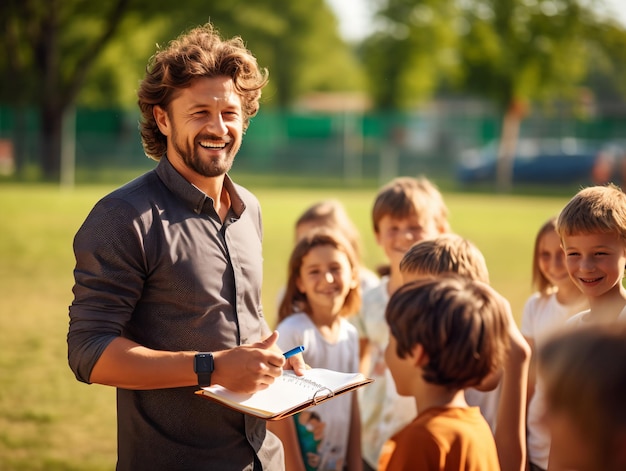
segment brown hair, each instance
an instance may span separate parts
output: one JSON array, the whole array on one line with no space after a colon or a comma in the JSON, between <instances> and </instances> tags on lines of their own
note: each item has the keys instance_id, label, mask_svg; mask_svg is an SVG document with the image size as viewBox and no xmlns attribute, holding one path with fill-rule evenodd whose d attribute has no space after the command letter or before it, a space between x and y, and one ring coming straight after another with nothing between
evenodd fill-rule
<instances>
[{"instance_id":1,"label":"brown hair","mask_svg":"<svg viewBox=\"0 0 626 471\"><path fill-rule=\"evenodd\" d=\"M485 283L455 275L448 275L444 277L428 279L406 284L394 293L388 303L385 316L391 332L397 342L397 355L403 359L417 343L422 345L429 362L423 367L423 376L426 381L455 390L477 385L490 373L501 367L508 349L509 342L508 329L508 312L504 299Z\"/></svg>"},{"instance_id":2,"label":"brown hair","mask_svg":"<svg viewBox=\"0 0 626 471\"><path fill-rule=\"evenodd\" d=\"M180 89L189 87L194 80L199 78L224 76L232 78L234 88L241 98L243 115L243 131L247 129L251 117L255 116L258 111L261 91L268 81L268 73L266 69L259 69L256 59L246 48L240 36L224 41L211 24L208 23L181 35L151 57L138 91L138 103L141 111L140 130L145 154L157 161L165 154L167 146L166 137L160 132L153 114L153 107L159 106L166 110Z\"/></svg>"},{"instance_id":3,"label":"brown hair","mask_svg":"<svg viewBox=\"0 0 626 471\"><path fill-rule=\"evenodd\" d=\"M426 275L437 276L448 273L454 273L489 284L489 276L486 262L482 253L472 242L456 234L448 233L437 236L433 239L420 241L413 245L402 258L399 268L402 273L417 273Z\"/></svg>"},{"instance_id":4,"label":"brown hair","mask_svg":"<svg viewBox=\"0 0 626 471\"><path fill-rule=\"evenodd\" d=\"M397 219L415 215L421 218L432 218L439 229L443 232L449 232L448 210L439 191L434 184L424 177L413 178L409 177L397 177L381 188L376 196L372 211L372 219L374 231L378 233L380 220L387 215Z\"/></svg>"},{"instance_id":5,"label":"brown hair","mask_svg":"<svg viewBox=\"0 0 626 471\"><path fill-rule=\"evenodd\" d=\"M532 286L534 286L538 292L544 295L548 294L553 285L541 271L539 264L540 252L539 254L541 240L547 233L556 232L556 217L552 217L541 226L535 238L532 265Z\"/></svg>"},{"instance_id":6,"label":"brown hair","mask_svg":"<svg viewBox=\"0 0 626 471\"><path fill-rule=\"evenodd\" d=\"M310 314L310 307L305 293L300 292L297 286L297 281L300 276L303 258L315 247L328 245L345 253L349 261L356 281L359 265L351 245L339 231L322 228L307 233L296 245L291 254L288 264L287 284L284 296L280 304L277 323L281 321L290 315L300 311ZM347 294L341 313L342 316L348 316L356 313L361 307L361 296L360 285L357 281Z\"/></svg>"},{"instance_id":7,"label":"brown hair","mask_svg":"<svg viewBox=\"0 0 626 471\"><path fill-rule=\"evenodd\" d=\"M623 448L623 438L621 445L616 444L617 437L626 435L626 408L624 404L624 391L626 391L626 323L614 323L598 325L577 326L558 332L547 339L538 352L539 372L544 380L547 411L565 412L579 427L584 433L594 452L597 469L608 470L624 469L624 463L612 463L619 454L618 447Z\"/></svg>"},{"instance_id":8,"label":"brown hair","mask_svg":"<svg viewBox=\"0 0 626 471\"><path fill-rule=\"evenodd\" d=\"M569 201L559 214L556 223L556 230L562 240L565 235L593 233L612 233L618 235L626 244L626 196L620 188L613 184L608 184L604 186L595 186L582 189Z\"/></svg>"},{"instance_id":9,"label":"brown hair","mask_svg":"<svg viewBox=\"0 0 626 471\"><path fill-rule=\"evenodd\" d=\"M334 199L329 199L318 202L310 206L300 215L295 224L296 228L303 224L316 224L320 227L325 227L339 230L351 244L359 261L361 257L361 242L359 232L350 218L341 202Z\"/></svg>"}]
</instances>

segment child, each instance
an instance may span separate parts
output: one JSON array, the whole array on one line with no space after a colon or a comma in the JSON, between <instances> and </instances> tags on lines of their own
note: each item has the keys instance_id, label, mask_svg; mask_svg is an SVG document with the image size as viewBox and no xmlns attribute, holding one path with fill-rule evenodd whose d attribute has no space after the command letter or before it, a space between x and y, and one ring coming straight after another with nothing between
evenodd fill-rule
<instances>
[{"instance_id":1,"label":"child","mask_svg":"<svg viewBox=\"0 0 626 471\"><path fill-rule=\"evenodd\" d=\"M567 204L559 214L556 224L556 229L565 253L567 270L574 283L587 298L589 309L573 316L569 322L585 324L586 323L611 322L620 319L626 319L626 290L622 284L626 262L626 196L621 189L613 184L602 186L594 186L580 190Z\"/></svg>"},{"instance_id":2,"label":"child","mask_svg":"<svg viewBox=\"0 0 626 471\"><path fill-rule=\"evenodd\" d=\"M321 229L307 232L296 245L289 260L288 279L285 296L281 304L277 329L279 333L278 346L285 351L297 345L304 345L303 358L310 367L321 367L343 372L356 372L358 368L358 332L344 317L358 312L361 300L356 258L351 246L339 232ZM305 414L270 423L269 428L284 442L286 470L341 470L345 467L350 470L361 470L360 424L358 406L355 393L349 393L317 406Z\"/></svg>"},{"instance_id":3,"label":"child","mask_svg":"<svg viewBox=\"0 0 626 471\"><path fill-rule=\"evenodd\" d=\"M608 325L592 325L567 330L552 337L538 350L539 375L545 384L545 395L547 407L546 422L552 437L550 464L551 470L604 471L621 471L626 469L626 403L623 398L626 387L626 325L621 323Z\"/></svg>"},{"instance_id":4,"label":"child","mask_svg":"<svg viewBox=\"0 0 626 471\"><path fill-rule=\"evenodd\" d=\"M350 243L359 263L359 278L361 285L361 292L364 293L378 285L380 281L378 276L372 271L362 266L362 256L361 239L358 230L349 217L344 207L340 201L333 199L318 202L312 205L303 212L297 220L295 226L295 239L297 243L308 231L324 227L335 230L339 230Z\"/></svg>"},{"instance_id":5,"label":"child","mask_svg":"<svg viewBox=\"0 0 626 471\"><path fill-rule=\"evenodd\" d=\"M384 317L385 308L389 298L403 283L399 267L400 261L406 252L414 243L449 231L448 212L440 193L430 181L425 178L400 177L393 180L379 190L374 202L372 213L373 227L377 243L383 250L389 262L389 274L383 277L379 285L363 295L363 308L357 317L350 319L360 332L360 372L376 381L359 391L362 429L362 447L366 469L376 469L379 454L383 444L393 433L412 420L416 414L414 402L398 396L384 361L384 350L388 341L388 330Z\"/></svg>"},{"instance_id":6,"label":"child","mask_svg":"<svg viewBox=\"0 0 626 471\"><path fill-rule=\"evenodd\" d=\"M552 217L540 227L535 240L532 267L532 284L536 291L526 302L522 315L521 330L534 353L541 342L552 330L561 326L573 315L587 308L587 299L570 278L566 268L565 257L559 237L555 230L556 218ZM543 422L543 402L540 394L535 395L536 371L532 358L528 379L527 435L528 457L531 468L546 470L548 465L550 442L549 433Z\"/></svg>"},{"instance_id":7,"label":"child","mask_svg":"<svg viewBox=\"0 0 626 471\"><path fill-rule=\"evenodd\" d=\"M505 361L503 372L497 372L489 376L478 388L470 387L465 390L465 397L469 405L479 406L482 414L494 433L501 469L505 471L520 471L525 469L526 461L525 426L526 379L530 360L530 348L523 338L512 317L509 304L505 302L510 317L509 321L510 349ZM450 233L417 243L406 253L400 264L400 270L406 283L427 278L439 277L452 273L474 280L489 283L488 269L484 257L478 248L470 241L458 235Z\"/></svg>"},{"instance_id":8,"label":"child","mask_svg":"<svg viewBox=\"0 0 626 471\"><path fill-rule=\"evenodd\" d=\"M573 282L586 298L590 308L572 316L566 322L567 326L601 323L612 323L619 319L626 319L626 291L622 284L626 262L626 196L621 189L611 183L605 186L595 186L582 189L567 203L558 216L555 229L559 237L565 256L566 269ZM533 399L541 409L541 415L545 415L547 404L542 384L538 382L535 388ZM550 444L550 433L548 432L542 446L548 450L548 456L552 455ZM531 464L532 471L544 469L550 461L549 456L541 465Z\"/></svg>"},{"instance_id":9,"label":"child","mask_svg":"<svg viewBox=\"0 0 626 471\"><path fill-rule=\"evenodd\" d=\"M436 277L448 273L453 273L489 284L489 277L487 265L482 253L472 242L454 233L447 233L414 244L402 258L399 267L403 282L406 283L429 277Z\"/></svg>"},{"instance_id":10,"label":"child","mask_svg":"<svg viewBox=\"0 0 626 471\"><path fill-rule=\"evenodd\" d=\"M504 299L485 283L451 275L406 284L393 294L385 312L391 335L385 357L399 395L413 397L419 412L417 418L386 442L381 455L378 469L382 471L437 470L499 470L498 456L492 432L477 407L469 407L465 400L464 389L479 384L493 371L501 368L508 349L509 314Z\"/></svg>"}]
</instances>

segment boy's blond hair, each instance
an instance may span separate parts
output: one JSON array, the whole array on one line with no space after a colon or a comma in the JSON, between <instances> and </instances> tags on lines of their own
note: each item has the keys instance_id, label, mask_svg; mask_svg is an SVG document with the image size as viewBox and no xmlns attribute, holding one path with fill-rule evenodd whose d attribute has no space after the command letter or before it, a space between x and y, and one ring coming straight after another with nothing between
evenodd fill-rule
<instances>
[{"instance_id":1,"label":"boy's blond hair","mask_svg":"<svg viewBox=\"0 0 626 471\"><path fill-rule=\"evenodd\" d=\"M415 214L420 218L432 218L441 232L449 232L448 210L438 189L434 184L424 177L413 178L409 177L397 177L380 189L376 196L372 211L372 219L374 231L378 234L380 220L387 215L397 219L405 218Z\"/></svg>"},{"instance_id":2,"label":"boy's blond hair","mask_svg":"<svg viewBox=\"0 0 626 471\"><path fill-rule=\"evenodd\" d=\"M454 233L447 233L428 240L421 241L413 245L404 256L400 263L400 271L404 274L415 274L437 276L448 273L454 273L489 284L489 276L486 262L482 253L472 242Z\"/></svg>"},{"instance_id":3,"label":"boy's blond hair","mask_svg":"<svg viewBox=\"0 0 626 471\"><path fill-rule=\"evenodd\" d=\"M613 184L609 184L605 186L595 186L582 189L569 201L560 213L556 222L556 230L561 240L566 235L596 233L612 233L618 235L626 244L626 195L620 188Z\"/></svg>"},{"instance_id":4,"label":"boy's blond hair","mask_svg":"<svg viewBox=\"0 0 626 471\"><path fill-rule=\"evenodd\" d=\"M507 306L503 298L485 283L456 275L421 280L405 284L392 295L386 310L386 319L391 333L396 340L396 354L402 359L411 352L416 344L421 344L429 361L423 368L424 381L456 390L478 385L488 375L502 366L509 346L509 320Z\"/></svg>"}]
</instances>

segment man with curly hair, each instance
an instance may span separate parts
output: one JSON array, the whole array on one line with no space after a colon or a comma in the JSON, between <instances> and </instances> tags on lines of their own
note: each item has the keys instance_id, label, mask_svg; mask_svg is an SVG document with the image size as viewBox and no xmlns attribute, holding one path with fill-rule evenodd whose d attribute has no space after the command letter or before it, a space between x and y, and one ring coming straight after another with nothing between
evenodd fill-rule
<instances>
[{"instance_id":1,"label":"man with curly hair","mask_svg":"<svg viewBox=\"0 0 626 471\"><path fill-rule=\"evenodd\" d=\"M277 438L266 430L265 422L231 410L194 395L199 386L219 384L245 394L267 388L286 366L300 373L305 368L300 355L285 360L263 316L261 305L262 259L261 252L262 229L259 202L250 192L235 183L227 176L251 119L258 111L261 91L269 79L239 37L223 40L210 23L183 34L152 57L138 92L141 115L140 129L145 153L158 162L156 168L109 194L96 204L75 236L74 247L76 262L68 339L69 364L79 381L117 387L118 470L283 470L283 449Z\"/></svg>"}]
</instances>

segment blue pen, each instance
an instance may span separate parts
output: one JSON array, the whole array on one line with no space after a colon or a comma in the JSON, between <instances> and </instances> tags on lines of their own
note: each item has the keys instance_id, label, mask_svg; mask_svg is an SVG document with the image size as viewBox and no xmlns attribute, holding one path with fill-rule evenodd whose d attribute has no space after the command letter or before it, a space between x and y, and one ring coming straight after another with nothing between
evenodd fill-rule
<instances>
[{"instance_id":1,"label":"blue pen","mask_svg":"<svg viewBox=\"0 0 626 471\"><path fill-rule=\"evenodd\" d=\"M285 358L289 358L292 356L302 352L305 350L305 347L301 345L300 345L288 351L283 353L283 354Z\"/></svg>"}]
</instances>

